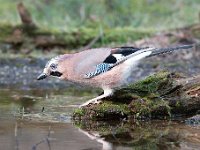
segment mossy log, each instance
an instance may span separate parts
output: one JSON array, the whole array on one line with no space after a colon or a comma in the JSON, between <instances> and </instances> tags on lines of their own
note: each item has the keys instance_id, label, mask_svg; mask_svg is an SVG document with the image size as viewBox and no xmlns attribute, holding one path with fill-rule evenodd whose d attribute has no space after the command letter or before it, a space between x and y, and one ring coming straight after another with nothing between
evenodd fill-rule
<instances>
[{"instance_id":1,"label":"mossy log","mask_svg":"<svg viewBox=\"0 0 200 150\"><path fill-rule=\"evenodd\" d=\"M110 97L103 100L103 103L96 105L92 105L82 108L75 110L73 114L73 119L76 120L88 119L95 120L105 120L114 119L135 118L139 119L150 118L160 118L173 117L177 115L191 115L197 113L200 109L200 76L196 76L191 78L187 78L183 77L177 73L160 72L156 74L151 76L150 76L145 79L135 83L131 84L124 88L117 90L114 95Z\"/></svg>"},{"instance_id":2,"label":"mossy log","mask_svg":"<svg viewBox=\"0 0 200 150\"><path fill-rule=\"evenodd\" d=\"M25 49L30 51L37 49L47 49L47 50L55 48L64 49L81 49L85 48L98 47L103 45L107 45L113 43L118 44L123 44L129 41L136 41L135 44L142 47L147 44L158 45L158 43L163 46L168 45L172 43L195 43L196 39L198 39L199 31L200 28L199 25L195 25L182 29L173 30L163 34L159 35L151 36L156 32L151 30L140 30L129 27L117 28L105 28L101 31L97 28L87 28L85 27L68 31L62 31L47 29L41 27L36 25L30 21L28 25L24 23L23 24L14 26L6 24L0 24L0 48L4 50L9 50L11 49L16 51ZM146 37L150 37L147 41ZM185 36L189 34L191 36ZM184 36L178 36L181 35L186 35Z\"/></svg>"},{"instance_id":3,"label":"mossy log","mask_svg":"<svg viewBox=\"0 0 200 150\"><path fill-rule=\"evenodd\" d=\"M132 28L122 28L108 29L104 29L100 34L99 29L87 28L82 28L74 30L68 31L52 31L54 30L40 28L39 26L29 25L24 24L15 26L2 24L0 26L0 48L4 50L4 44L7 49L12 49L16 51L24 49L34 50L35 49L51 49L55 48L64 49L70 49L86 47L95 39L99 37L92 46L95 47L108 44L113 42L118 43L123 43L129 40L134 41L152 35L152 31L137 30Z\"/></svg>"}]
</instances>

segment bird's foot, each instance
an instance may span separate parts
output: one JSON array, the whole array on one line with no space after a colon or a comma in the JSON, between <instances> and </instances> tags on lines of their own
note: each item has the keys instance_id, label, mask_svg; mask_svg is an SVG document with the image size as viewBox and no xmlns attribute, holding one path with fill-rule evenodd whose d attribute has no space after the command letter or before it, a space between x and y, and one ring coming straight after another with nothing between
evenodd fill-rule
<instances>
[{"instance_id":1,"label":"bird's foot","mask_svg":"<svg viewBox=\"0 0 200 150\"><path fill-rule=\"evenodd\" d=\"M102 100L93 100L95 101L90 101L86 102L79 106L79 108L83 108L84 107L93 105L102 103Z\"/></svg>"}]
</instances>

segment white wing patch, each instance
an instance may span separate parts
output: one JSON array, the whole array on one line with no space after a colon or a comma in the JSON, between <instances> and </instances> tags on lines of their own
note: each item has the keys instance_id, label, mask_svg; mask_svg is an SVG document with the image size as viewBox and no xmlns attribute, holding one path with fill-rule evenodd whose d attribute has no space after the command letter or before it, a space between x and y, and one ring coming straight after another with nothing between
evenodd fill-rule
<instances>
[{"instance_id":1,"label":"white wing patch","mask_svg":"<svg viewBox=\"0 0 200 150\"><path fill-rule=\"evenodd\" d=\"M125 66L124 64L123 73L124 81L122 82L126 83L127 82L126 79L130 76L134 69L136 69L135 67L137 66L140 60L148 56L153 52L151 51L146 51L148 52L144 52L140 54L139 54L128 59L124 62Z\"/></svg>"},{"instance_id":2,"label":"white wing patch","mask_svg":"<svg viewBox=\"0 0 200 150\"><path fill-rule=\"evenodd\" d=\"M121 54L112 54L112 56L114 56L117 60L118 61L122 60L122 59L126 57Z\"/></svg>"}]
</instances>

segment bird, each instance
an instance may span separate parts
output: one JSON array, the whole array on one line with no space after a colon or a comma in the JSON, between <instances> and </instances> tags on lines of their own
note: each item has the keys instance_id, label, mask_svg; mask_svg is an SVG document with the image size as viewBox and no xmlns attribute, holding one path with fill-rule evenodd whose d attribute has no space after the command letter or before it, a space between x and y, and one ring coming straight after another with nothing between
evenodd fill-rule
<instances>
[{"instance_id":1,"label":"bird","mask_svg":"<svg viewBox=\"0 0 200 150\"><path fill-rule=\"evenodd\" d=\"M116 89L128 83L128 78L129 78L133 70L139 63L139 62L145 58L167 53L179 50L188 49L192 48L194 45L182 45L174 47L163 48L147 47L139 48L130 46L109 48L94 48L81 51L76 53L59 55L49 60L46 64L44 68L42 73L37 77L37 80L42 80L48 77L54 77L58 78L62 80L66 80L77 83L94 87L97 87L103 89L103 94L92 99L84 103L79 106L81 108L87 106L91 104L97 104L101 103L102 99L108 97L112 95Z\"/></svg>"}]
</instances>

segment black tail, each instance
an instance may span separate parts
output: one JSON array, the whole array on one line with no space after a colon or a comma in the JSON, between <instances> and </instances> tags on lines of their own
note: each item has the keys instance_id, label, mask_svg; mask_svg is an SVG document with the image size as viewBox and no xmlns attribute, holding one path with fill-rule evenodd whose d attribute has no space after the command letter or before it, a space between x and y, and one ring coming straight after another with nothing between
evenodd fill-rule
<instances>
[{"instance_id":1,"label":"black tail","mask_svg":"<svg viewBox=\"0 0 200 150\"><path fill-rule=\"evenodd\" d=\"M154 50L148 57L149 57L153 56L167 53L172 52L177 50L188 49L192 48L196 45L184 45L175 47L163 48L159 48Z\"/></svg>"}]
</instances>

